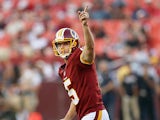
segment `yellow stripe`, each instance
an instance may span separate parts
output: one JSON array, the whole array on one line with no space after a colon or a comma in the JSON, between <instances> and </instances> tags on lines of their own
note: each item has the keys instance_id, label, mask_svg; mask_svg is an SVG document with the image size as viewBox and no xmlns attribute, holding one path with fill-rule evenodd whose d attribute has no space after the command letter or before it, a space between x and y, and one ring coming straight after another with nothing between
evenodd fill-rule
<instances>
[{"instance_id":1,"label":"yellow stripe","mask_svg":"<svg viewBox=\"0 0 160 120\"><path fill-rule=\"evenodd\" d=\"M98 115L98 119L96 120L102 120L102 110L100 110Z\"/></svg>"},{"instance_id":2,"label":"yellow stripe","mask_svg":"<svg viewBox=\"0 0 160 120\"><path fill-rule=\"evenodd\" d=\"M59 29L58 36L59 37L63 36L62 35L62 33L64 29L61 29L60 31Z\"/></svg>"},{"instance_id":3,"label":"yellow stripe","mask_svg":"<svg viewBox=\"0 0 160 120\"><path fill-rule=\"evenodd\" d=\"M90 65L94 63L94 61L90 62L92 63L86 61L82 59L82 53L80 56L80 61L84 64Z\"/></svg>"}]
</instances>

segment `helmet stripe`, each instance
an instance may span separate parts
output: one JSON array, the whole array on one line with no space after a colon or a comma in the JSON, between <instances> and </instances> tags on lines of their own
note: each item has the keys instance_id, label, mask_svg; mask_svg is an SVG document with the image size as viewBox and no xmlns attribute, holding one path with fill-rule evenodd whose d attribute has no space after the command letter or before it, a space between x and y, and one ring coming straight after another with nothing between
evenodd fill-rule
<instances>
[{"instance_id":1,"label":"helmet stripe","mask_svg":"<svg viewBox=\"0 0 160 120\"><path fill-rule=\"evenodd\" d=\"M58 36L56 37L62 37L64 32L64 29L62 29L58 31Z\"/></svg>"}]
</instances>

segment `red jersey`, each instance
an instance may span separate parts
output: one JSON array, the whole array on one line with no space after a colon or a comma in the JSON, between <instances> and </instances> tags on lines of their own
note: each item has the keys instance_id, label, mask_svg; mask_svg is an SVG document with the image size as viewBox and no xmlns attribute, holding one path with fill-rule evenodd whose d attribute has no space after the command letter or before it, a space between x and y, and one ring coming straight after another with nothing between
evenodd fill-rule
<instances>
[{"instance_id":1,"label":"red jersey","mask_svg":"<svg viewBox=\"0 0 160 120\"><path fill-rule=\"evenodd\" d=\"M67 63L66 63L60 67L59 72L59 74L63 81L65 89L67 90L68 94L72 101L76 106L76 110L78 115L79 120L80 119L85 115L91 112L92 112L104 109L104 105L103 105L101 93L98 83L96 71L95 64L90 65L84 64L80 61L80 55L82 52L83 51L79 48L77 48L69 57Z\"/></svg>"}]
</instances>

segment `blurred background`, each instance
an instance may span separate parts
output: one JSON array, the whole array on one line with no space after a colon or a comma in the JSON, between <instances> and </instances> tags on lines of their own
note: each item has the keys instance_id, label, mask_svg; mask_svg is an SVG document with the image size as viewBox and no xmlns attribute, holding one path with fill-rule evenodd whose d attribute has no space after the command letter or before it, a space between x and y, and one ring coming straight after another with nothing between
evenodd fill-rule
<instances>
[{"instance_id":1,"label":"blurred background","mask_svg":"<svg viewBox=\"0 0 160 120\"><path fill-rule=\"evenodd\" d=\"M52 41L58 29L64 27L71 27L79 34L81 45L84 44L81 26L77 13L78 10L83 10L84 6L89 5L90 22L89 23L95 38L95 46L96 56L97 74L99 79L99 83L102 91L103 99L105 105L109 113L111 120L160 120L160 0L75 0L0 0L0 120L58 120L64 117L69 107L70 101L58 75L58 68L63 60L54 56L52 48Z\"/></svg>"}]
</instances>

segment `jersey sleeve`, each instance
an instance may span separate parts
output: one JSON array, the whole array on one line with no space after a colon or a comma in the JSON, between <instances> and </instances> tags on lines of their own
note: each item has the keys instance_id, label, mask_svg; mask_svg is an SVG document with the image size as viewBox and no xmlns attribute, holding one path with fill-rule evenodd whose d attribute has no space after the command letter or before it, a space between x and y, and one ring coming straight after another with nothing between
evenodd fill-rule
<instances>
[{"instance_id":1,"label":"jersey sleeve","mask_svg":"<svg viewBox=\"0 0 160 120\"><path fill-rule=\"evenodd\" d=\"M85 60L82 64L81 60L80 56L81 58L81 54L83 50L84 49L79 49L79 51L76 58L78 66L79 66L79 68L83 69L87 69L91 68L93 64L91 64L85 63Z\"/></svg>"}]
</instances>

